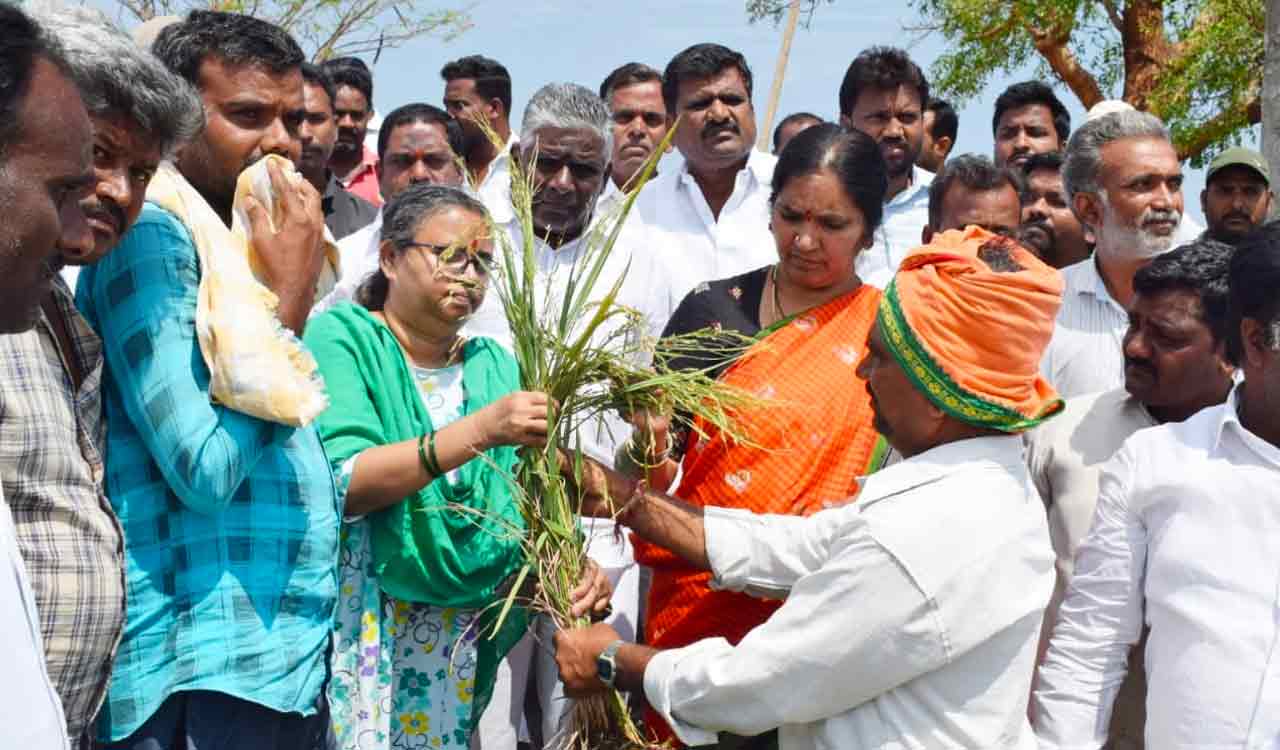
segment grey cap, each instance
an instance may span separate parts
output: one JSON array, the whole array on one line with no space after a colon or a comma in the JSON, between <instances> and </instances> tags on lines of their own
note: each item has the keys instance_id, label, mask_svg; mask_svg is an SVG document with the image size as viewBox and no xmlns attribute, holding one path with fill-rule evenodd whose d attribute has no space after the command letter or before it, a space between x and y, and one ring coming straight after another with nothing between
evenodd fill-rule
<instances>
[{"instance_id":1,"label":"grey cap","mask_svg":"<svg viewBox=\"0 0 1280 750\"><path fill-rule=\"evenodd\" d=\"M1270 176L1267 162L1260 153L1241 147L1232 147L1222 152L1211 162L1206 175L1206 182L1211 181L1215 174L1225 168L1232 166L1244 166L1252 169L1258 173L1270 188Z\"/></svg>"}]
</instances>

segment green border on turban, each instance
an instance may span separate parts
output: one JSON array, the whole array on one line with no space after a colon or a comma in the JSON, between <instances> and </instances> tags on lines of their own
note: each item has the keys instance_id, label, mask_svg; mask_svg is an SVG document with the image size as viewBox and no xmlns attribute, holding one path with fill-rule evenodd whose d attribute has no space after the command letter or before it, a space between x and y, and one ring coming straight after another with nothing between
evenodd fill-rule
<instances>
[{"instance_id":1,"label":"green border on turban","mask_svg":"<svg viewBox=\"0 0 1280 750\"><path fill-rule=\"evenodd\" d=\"M877 319L884 342L909 378L927 398L949 415L971 425L1009 432L1019 432L1036 426L1061 410L1063 402L1059 399L1052 401L1036 416L1028 417L1013 409L993 402L961 387L947 375L925 348L908 323L902 309L895 282L891 282L885 292L878 310Z\"/></svg>"}]
</instances>

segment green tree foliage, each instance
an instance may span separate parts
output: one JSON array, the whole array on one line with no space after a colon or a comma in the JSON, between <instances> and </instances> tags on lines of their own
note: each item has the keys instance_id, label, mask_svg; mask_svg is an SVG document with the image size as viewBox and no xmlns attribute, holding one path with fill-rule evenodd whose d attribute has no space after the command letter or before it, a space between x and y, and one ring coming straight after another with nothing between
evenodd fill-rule
<instances>
[{"instance_id":1,"label":"green tree foliage","mask_svg":"<svg viewBox=\"0 0 1280 750\"><path fill-rule=\"evenodd\" d=\"M436 3L419 0L118 0L126 12L141 21L164 15L183 15L194 8L245 13L276 23L291 32L303 48L311 52L313 60L317 62L336 56L377 54L383 49L397 46L421 36L438 35L450 40L470 27L469 15L464 11L434 7Z\"/></svg>"},{"instance_id":2,"label":"green tree foliage","mask_svg":"<svg viewBox=\"0 0 1280 750\"><path fill-rule=\"evenodd\" d=\"M1180 155L1199 165L1225 144L1237 141L1242 130L1260 121L1265 15L1263 0L910 0L923 19L917 30L941 33L950 49L933 64L930 81L942 93L963 100L980 92L995 73L1011 74L1034 62L1044 77L1053 76L1070 90L1086 108L1106 98L1120 98L1167 121Z\"/></svg>"}]
</instances>

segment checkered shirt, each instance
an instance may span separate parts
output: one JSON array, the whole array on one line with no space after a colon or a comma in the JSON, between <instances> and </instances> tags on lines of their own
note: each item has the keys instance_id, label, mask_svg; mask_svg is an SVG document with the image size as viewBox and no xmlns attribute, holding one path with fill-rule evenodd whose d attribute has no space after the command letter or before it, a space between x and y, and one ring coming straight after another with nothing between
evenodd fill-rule
<instances>
[{"instance_id":1,"label":"checkered shirt","mask_svg":"<svg viewBox=\"0 0 1280 750\"><path fill-rule=\"evenodd\" d=\"M60 277L55 277L53 295L55 312L65 323L71 346L69 354L83 374L83 382L77 390L65 365L50 319L42 313L33 331L0 337L0 480L13 517L19 549L26 564L36 603L49 675L63 704L70 736L76 740L88 729L102 704L125 617L124 552L119 522L103 492L103 457L105 430L101 404L102 342L74 308L70 293Z\"/></svg>"},{"instance_id":2,"label":"checkered shirt","mask_svg":"<svg viewBox=\"0 0 1280 750\"><path fill-rule=\"evenodd\" d=\"M135 732L174 692L205 689L248 700L277 711L312 714L327 674L327 647L337 595L336 568L340 509L327 458L314 428L295 429L268 423L211 403L208 372L198 347L194 322L200 271L191 235L174 216L150 203L115 251L81 275L76 302L105 342L104 400L107 423L106 491L123 524L126 542L128 618L98 732L102 740L120 740Z\"/></svg>"}]
</instances>

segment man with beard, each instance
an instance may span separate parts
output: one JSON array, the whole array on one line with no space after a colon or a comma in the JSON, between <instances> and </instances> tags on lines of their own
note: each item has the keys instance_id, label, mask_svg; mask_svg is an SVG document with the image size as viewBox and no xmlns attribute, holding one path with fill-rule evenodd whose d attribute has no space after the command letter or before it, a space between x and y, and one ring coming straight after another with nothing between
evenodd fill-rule
<instances>
[{"instance_id":1,"label":"man with beard","mask_svg":"<svg viewBox=\"0 0 1280 750\"><path fill-rule=\"evenodd\" d=\"M1009 86L996 100L992 121L994 148L994 160L997 166L1019 168L1034 154L1063 151L1070 134L1070 114L1049 86L1039 81L1026 81Z\"/></svg>"},{"instance_id":2,"label":"man with beard","mask_svg":"<svg viewBox=\"0 0 1280 750\"><path fill-rule=\"evenodd\" d=\"M671 124L663 103L661 73L647 65L632 62L617 68L601 83L600 96L610 109L613 125L613 153L611 157L610 178L597 205L596 215L607 216L611 214L625 195L624 191L633 187L630 183L664 138ZM656 168L651 179L657 176Z\"/></svg>"},{"instance_id":3,"label":"man with beard","mask_svg":"<svg viewBox=\"0 0 1280 750\"><path fill-rule=\"evenodd\" d=\"M439 73L446 83L443 101L444 108L462 127L463 149L459 154L465 159L468 183L498 224L505 224L514 218L511 202L509 161L514 144L509 121L512 102L512 82L508 70L494 59L472 54L446 64ZM494 143L486 127L502 144Z\"/></svg>"},{"instance_id":4,"label":"man with beard","mask_svg":"<svg viewBox=\"0 0 1280 750\"><path fill-rule=\"evenodd\" d=\"M337 133L329 165L343 188L377 207L383 205L375 169L376 156L365 145L368 126L373 116L373 81L371 72L362 60L352 57L341 57L326 61L322 66L335 86L332 104L337 126Z\"/></svg>"},{"instance_id":5,"label":"man with beard","mask_svg":"<svg viewBox=\"0 0 1280 750\"><path fill-rule=\"evenodd\" d=\"M1128 323L1128 308L1133 299L1133 275L1156 256L1171 249L1183 213L1182 170L1165 125L1155 116L1134 110L1116 112L1086 122L1069 140L1062 176L1075 214L1096 238L1094 255L1062 270L1066 288L1055 331L1042 363L1042 372L1064 397L1119 388L1124 382L1122 339Z\"/></svg>"},{"instance_id":6,"label":"man with beard","mask_svg":"<svg viewBox=\"0 0 1280 750\"><path fill-rule=\"evenodd\" d=\"M412 103L393 110L384 120L379 131L377 171L381 194L389 201L412 184L423 183L460 187L464 178L458 164L458 155L463 147L463 134L459 123L438 107L423 103ZM339 242L342 277L331 292L315 304L311 315L317 315L339 302L355 300L356 291L367 276L378 268L381 239L382 217L380 211L369 224Z\"/></svg>"},{"instance_id":7,"label":"man with beard","mask_svg":"<svg viewBox=\"0 0 1280 750\"><path fill-rule=\"evenodd\" d=\"M1208 225L1205 236L1230 245L1238 245L1248 234L1265 220L1271 207L1273 196L1270 187L1269 166L1259 153L1242 148L1230 148L1218 155L1209 166L1206 177L1206 186L1199 197Z\"/></svg>"},{"instance_id":8,"label":"man with beard","mask_svg":"<svg viewBox=\"0 0 1280 750\"><path fill-rule=\"evenodd\" d=\"M921 233L928 222L929 185L934 174L915 166L923 145L923 108L929 100L929 84L920 69L903 50L889 47L872 47L859 54L850 65L839 88L840 124L861 130L878 141L888 169L889 186L885 199L884 218L871 248L858 255L854 265L861 280L879 288L885 288L908 251L918 245Z\"/></svg>"},{"instance_id":9,"label":"man with beard","mask_svg":"<svg viewBox=\"0 0 1280 750\"><path fill-rule=\"evenodd\" d=\"M0 338L0 476L41 615L40 628L50 675L62 701L69 735L78 747L91 739L93 722L105 696L115 651L125 624L124 540L103 483L106 422L102 410L103 343L76 309L71 291L61 277L54 278L33 331ZM62 44L66 61L81 88L93 128L93 191L80 202L94 237L89 247L61 247L62 260L77 266L93 264L115 246L141 213L147 184L162 159L200 130L205 120L199 99L190 87L95 11L74 7L63 10L41 9L35 20Z\"/></svg>"},{"instance_id":10,"label":"man with beard","mask_svg":"<svg viewBox=\"0 0 1280 750\"><path fill-rule=\"evenodd\" d=\"M952 105L947 101L934 97L929 100L924 112L922 151L916 162L920 167L936 174L944 165L955 143L958 131L958 117Z\"/></svg>"},{"instance_id":11,"label":"man with beard","mask_svg":"<svg viewBox=\"0 0 1280 750\"><path fill-rule=\"evenodd\" d=\"M643 191L635 205L645 237L636 245L666 253L669 267L682 269L674 293L677 301L701 282L737 275L775 262L777 255L774 239L768 230L770 185L776 158L754 149L756 126L751 98L753 78L744 56L719 44L705 43L689 47L674 56L663 74L662 93L668 117L680 119L673 142L685 160L681 169L666 171Z\"/></svg>"},{"instance_id":12,"label":"man with beard","mask_svg":"<svg viewBox=\"0 0 1280 750\"><path fill-rule=\"evenodd\" d=\"M10 214L0 225L0 333L19 333L31 328L39 316L41 300L48 294L59 263L59 249L86 252L94 240L79 202L93 186L91 126L85 106L69 73L59 44L13 4L0 4L0 202ZM15 535L9 505L0 486L0 641L0 673L5 677L0 692L0 716L7 746L32 750L62 750L70 746L61 705L46 668L38 610Z\"/></svg>"},{"instance_id":13,"label":"man with beard","mask_svg":"<svg viewBox=\"0 0 1280 750\"><path fill-rule=\"evenodd\" d=\"M1210 406L1177 423L1178 410L1163 415L1172 421L1134 433L1102 468L1091 526L1075 557L1073 574L1038 677L1032 710L1040 748L1098 749L1104 746L1117 692L1126 677L1131 650L1148 628L1143 652L1147 685L1144 742L1149 748L1275 748L1280 741L1280 685L1277 681L1276 613L1280 603L1277 575L1280 564L1280 358L1280 225L1272 222L1254 233L1236 249L1230 261L1225 332L1227 358L1244 373L1242 381L1229 389L1224 403ZM1136 367L1134 383L1152 395L1163 389L1168 369ZM1155 342L1129 350L1130 356L1156 358ZM1190 352L1206 345L1204 331L1194 334ZM1187 394L1205 384L1186 382ZM1169 341L1170 356L1176 356L1177 342Z\"/></svg>"},{"instance_id":14,"label":"man with beard","mask_svg":"<svg viewBox=\"0 0 1280 750\"><path fill-rule=\"evenodd\" d=\"M302 66L305 115L299 130L301 145L301 158L297 165L300 172L321 194L321 207L326 225L336 239L340 239L369 224L378 214L377 207L343 188L328 165L336 142L337 128L333 105L336 94L332 80L322 67L307 63Z\"/></svg>"},{"instance_id":15,"label":"man with beard","mask_svg":"<svg viewBox=\"0 0 1280 750\"><path fill-rule=\"evenodd\" d=\"M1023 189L1020 197L1022 209L1019 239L1049 265L1061 269L1089 258L1092 249L1084 234L1084 230L1071 207L1061 174L1063 155L1057 151L1032 154L1022 163Z\"/></svg>"},{"instance_id":16,"label":"man with beard","mask_svg":"<svg viewBox=\"0 0 1280 750\"><path fill-rule=\"evenodd\" d=\"M1022 183L1015 173L997 167L986 157L973 154L964 154L946 162L934 178L929 188L929 222L922 231L922 244L928 244L934 235L948 230L976 226L996 234L1013 237L1016 233L1020 215L1019 192Z\"/></svg>"},{"instance_id":17,"label":"man with beard","mask_svg":"<svg viewBox=\"0 0 1280 750\"><path fill-rule=\"evenodd\" d=\"M1183 421L1206 407L1222 403L1232 388L1234 368L1226 357L1227 280L1231 249L1211 240L1200 240L1158 257L1134 275L1134 296L1124 341L1125 383L1122 389L1070 399L1061 417L1028 434L1028 466L1047 509L1050 534L1057 560L1056 587L1045 616L1042 645L1046 646L1073 571L1074 558L1093 521L1102 467L1134 432L1159 424ZM1109 734L1110 746L1118 750L1142 746L1145 688L1140 647L1133 652L1128 677L1118 693Z\"/></svg>"},{"instance_id":18,"label":"man with beard","mask_svg":"<svg viewBox=\"0 0 1280 750\"><path fill-rule=\"evenodd\" d=\"M123 527L126 549L127 620L98 728L98 746L118 750L200 747L263 747L309 750L324 740L330 726L322 693L337 589L335 575L340 509L327 458L314 427L295 428L249 416L214 401L196 327L202 254L231 250L195 244L210 241L205 222L230 224L237 178L244 169L270 153L297 162L303 107L302 51L282 29L245 15L193 11L185 20L163 29L152 49L166 67L196 86L207 118L206 128L158 172L150 189L178 195L188 218L149 201L115 250L81 274L78 305L105 344L103 387L107 423L106 490ZM278 299L277 317L284 329L301 334L325 255L319 193L304 179L292 180L272 163L269 168L275 202L272 223L263 204L248 200L249 231L262 281Z\"/></svg>"},{"instance_id":19,"label":"man with beard","mask_svg":"<svg viewBox=\"0 0 1280 750\"><path fill-rule=\"evenodd\" d=\"M613 133L608 109L595 93L576 84L552 83L536 91L525 108L515 156L523 170L532 174L535 187L532 208L536 250L535 269L538 309L558 311L575 263L579 263L591 235L588 231L597 202L607 180ZM527 636L509 655L480 729L480 746L484 748L513 748L531 665L542 710L543 738L547 747L560 747L561 723L568 705L556 675L556 666L545 649L534 647L538 639L548 643L554 631L549 621L542 624L540 634ZM589 292L588 300L599 300L625 275L614 303L636 311L644 318L645 334L657 338L673 308L669 286L670 269L660 267L654 254L631 251L636 246L621 238ZM614 584L613 613L607 621L633 637L638 630L639 572L629 540L607 518L584 521L589 553ZM630 434L629 424L612 412L600 423L587 423L570 441L579 440L588 454L611 465L617 448ZM510 347L511 335L498 290L490 289L478 311L462 330L465 335L485 335ZM525 240L518 219L503 228L518 253ZM617 318L597 333L597 343L618 339Z\"/></svg>"}]
</instances>

